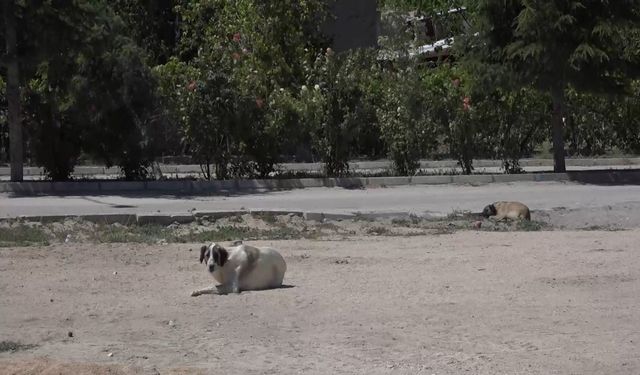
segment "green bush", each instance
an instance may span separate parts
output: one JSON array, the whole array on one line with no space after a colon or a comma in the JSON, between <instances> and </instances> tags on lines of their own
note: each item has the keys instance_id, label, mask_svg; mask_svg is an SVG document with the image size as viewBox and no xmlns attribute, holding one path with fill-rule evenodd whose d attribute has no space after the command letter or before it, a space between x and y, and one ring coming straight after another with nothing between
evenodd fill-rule
<instances>
[{"instance_id":1,"label":"green bush","mask_svg":"<svg viewBox=\"0 0 640 375\"><path fill-rule=\"evenodd\" d=\"M640 154L640 82L636 81L633 85L631 93L628 97L618 99L614 105L615 109L614 113L616 114L614 122L614 140L613 145L618 147L626 153Z\"/></svg>"},{"instance_id":2,"label":"green bush","mask_svg":"<svg viewBox=\"0 0 640 375\"><path fill-rule=\"evenodd\" d=\"M118 165L127 179L137 179L146 177L146 169L153 157L153 140L149 136L149 129L153 124L155 113L154 81L143 51L126 35L124 26L107 3L101 2L47 4L40 12L32 13L33 9L26 7L22 25L28 33L41 27L40 17L46 17L48 22L57 27L56 31L46 30L45 33L58 34L57 39L41 41L24 47L37 49L29 58L42 60L30 62L23 71L29 78L25 84L24 107L28 146L37 164L43 166L48 177L54 180L68 180L80 155L84 153L104 162L107 166Z\"/></svg>"},{"instance_id":3,"label":"green bush","mask_svg":"<svg viewBox=\"0 0 640 375\"><path fill-rule=\"evenodd\" d=\"M223 50L217 52L223 57L219 60L212 56L200 58L189 63L180 62L176 59L172 59L166 64L156 68L156 72L161 82L160 87L161 93L169 100L171 108L175 111L174 117L180 126L182 136L188 150L192 156L203 168L205 178L210 179L214 177L221 179L229 178L229 164L237 144L235 135L237 120L236 110L238 103L236 94L230 84L227 67L225 65ZM214 168L213 173L211 169L212 164Z\"/></svg>"},{"instance_id":4,"label":"green bush","mask_svg":"<svg viewBox=\"0 0 640 375\"><path fill-rule=\"evenodd\" d=\"M385 155L393 161L396 174L415 175L422 157L453 157L466 173L472 173L474 158L500 159L505 173L521 173L520 158L531 156L535 148L549 139L550 98L530 86L514 85L516 74L500 64L474 64L466 60L425 62L408 57L407 51L422 42L414 36L415 25L406 25L406 7L431 11L445 2L386 2L383 23L388 35L380 40L382 51L358 50L334 54L320 30L328 8L325 0L241 1L206 0L142 3L136 0L119 0L113 4L102 0L90 2L45 2L37 9L19 1L20 45L24 55L21 63L23 106L27 152L52 180L68 180L81 154L121 169L126 179L145 179L156 154L185 152L200 164L207 179L268 177L284 159L298 153L313 161L319 155L329 176L349 176L349 159L362 157L377 158ZM628 153L640 153L640 86L636 81L625 96L587 95L570 86L566 93L565 139L569 156L593 156L606 154L617 148ZM0 152L7 153L6 111L0 108ZM625 42L637 44L637 35L632 33ZM157 20L141 24L150 15L157 15ZM456 38L456 46L462 46L465 38Z\"/></svg>"},{"instance_id":5,"label":"green bush","mask_svg":"<svg viewBox=\"0 0 640 375\"><path fill-rule=\"evenodd\" d=\"M483 148L488 151L488 157L500 159L505 173L522 173L519 163L520 158L532 155L535 147L546 139L548 132L546 128L546 124L550 115L545 111L547 102L545 97L531 88L522 88L511 90L505 90L497 89L482 98L479 98L479 106L484 112L477 114L478 122L482 123L485 144Z\"/></svg>"},{"instance_id":6,"label":"green bush","mask_svg":"<svg viewBox=\"0 0 640 375\"><path fill-rule=\"evenodd\" d=\"M42 167L46 176L55 181L66 181L70 178L82 149L81 124L73 118L72 109L61 109L59 105L59 92L46 93L37 89L32 89L25 102L25 129L27 134L29 150L36 164Z\"/></svg>"},{"instance_id":7,"label":"green bush","mask_svg":"<svg viewBox=\"0 0 640 375\"><path fill-rule=\"evenodd\" d=\"M100 57L96 61L80 66L85 73L74 80L73 92L76 97L79 111L78 121L89 126L84 129L82 147L84 152L105 163L106 167L118 166L127 180L140 180L148 177L148 168L159 151L151 130L158 122L158 99L156 95L156 82L147 64L143 50L136 46L129 38L118 36L106 50L91 52ZM105 78L105 72L109 72L109 76Z\"/></svg>"},{"instance_id":8,"label":"green bush","mask_svg":"<svg viewBox=\"0 0 640 375\"><path fill-rule=\"evenodd\" d=\"M567 91L567 103L568 115L565 121L565 138L567 145L567 152L569 156L594 156L603 155L612 148L616 141L614 123L619 112L618 107L623 104L624 99L609 98L592 94L583 94L571 89Z\"/></svg>"},{"instance_id":9,"label":"green bush","mask_svg":"<svg viewBox=\"0 0 640 375\"><path fill-rule=\"evenodd\" d=\"M452 157L456 158L464 173L469 174L473 172L473 159L480 157L500 159L505 173L517 173L521 171L519 160L523 157L531 155L536 146L547 138L546 122L549 115L546 110L545 97L531 88L512 89L502 88L498 85L486 83L462 68L445 65L441 65L424 75L425 87L430 94L432 106L431 116L438 125L437 135L447 147Z\"/></svg>"},{"instance_id":10,"label":"green bush","mask_svg":"<svg viewBox=\"0 0 640 375\"><path fill-rule=\"evenodd\" d=\"M299 105L300 117L311 136L315 150L320 156L325 165L325 171L328 176L338 177L348 175L349 171L348 161L353 155L353 142L364 127L375 126L375 110L365 90L367 86L366 80L371 79L368 73L372 72L375 54L365 50L336 54L329 48L323 53L318 55L314 63L307 68L308 78L305 85L301 87Z\"/></svg>"},{"instance_id":11,"label":"green bush","mask_svg":"<svg viewBox=\"0 0 640 375\"><path fill-rule=\"evenodd\" d=\"M396 173L403 175L412 175L418 170L420 158L425 156L432 152L437 145L437 126L433 118L433 98L428 90L425 90L421 77L411 66L403 69L394 71L386 71L382 76L384 83L383 100L377 111L382 136L388 148L389 157L393 162Z\"/></svg>"},{"instance_id":12,"label":"green bush","mask_svg":"<svg viewBox=\"0 0 640 375\"><path fill-rule=\"evenodd\" d=\"M430 115L436 125L436 134L447 147L451 156L456 159L466 175L472 173L473 167L473 158L479 154L484 144L482 140L485 133L481 131L482 122L483 106L478 106L475 101L472 101L466 81L468 81L458 69L447 64L442 64L436 68L426 72L423 76L424 87L428 94L431 104Z\"/></svg>"}]
</instances>

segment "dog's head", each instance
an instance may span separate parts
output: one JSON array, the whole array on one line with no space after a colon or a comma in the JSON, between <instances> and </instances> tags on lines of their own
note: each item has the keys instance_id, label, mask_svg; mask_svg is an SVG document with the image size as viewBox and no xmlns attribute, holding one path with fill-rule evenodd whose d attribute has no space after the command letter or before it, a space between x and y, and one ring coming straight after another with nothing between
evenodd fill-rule
<instances>
[{"instance_id":1,"label":"dog's head","mask_svg":"<svg viewBox=\"0 0 640 375\"><path fill-rule=\"evenodd\" d=\"M209 272L211 273L215 272L217 267L223 267L228 259L228 252L225 248L220 245L212 242L209 246L203 245L200 250L200 262L206 265Z\"/></svg>"},{"instance_id":2,"label":"dog's head","mask_svg":"<svg viewBox=\"0 0 640 375\"><path fill-rule=\"evenodd\" d=\"M491 205L487 205L483 210L481 215L486 218L490 217L491 216L495 216L497 213L496 208L494 204L489 204Z\"/></svg>"}]
</instances>

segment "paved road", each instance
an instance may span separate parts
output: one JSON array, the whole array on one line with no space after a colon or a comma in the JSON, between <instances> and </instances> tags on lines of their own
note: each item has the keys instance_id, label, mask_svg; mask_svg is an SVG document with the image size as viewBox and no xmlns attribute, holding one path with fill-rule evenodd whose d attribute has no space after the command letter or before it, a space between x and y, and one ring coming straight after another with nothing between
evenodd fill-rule
<instances>
[{"instance_id":1,"label":"paved road","mask_svg":"<svg viewBox=\"0 0 640 375\"><path fill-rule=\"evenodd\" d=\"M181 197L163 196L72 196L12 197L0 194L0 217L14 217L22 215L57 215L68 214L81 215L111 213L187 213L194 209L201 211L249 210L289 210L334 213L374 212L379 213L408 212L419 214L445 215L457 210L479 211L487 203L497 200L519 200L525 202L534 210L544 210L561 207L570 209L614 206L624 206L633 211L640 206L640 186L603 186L568 183L540 183L521 182L505 184L492 184L480 186L454 185L426 186L408 186L360 190L348 190L340 188L317 188L233 196Z\"/></svg>"}]
</instances>

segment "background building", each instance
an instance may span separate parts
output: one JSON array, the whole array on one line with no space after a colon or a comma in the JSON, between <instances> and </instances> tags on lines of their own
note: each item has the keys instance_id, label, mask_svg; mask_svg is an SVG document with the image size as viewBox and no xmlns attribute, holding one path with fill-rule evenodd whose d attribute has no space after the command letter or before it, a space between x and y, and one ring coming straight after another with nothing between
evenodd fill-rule
<instances>
[{"instance_id":1,"label":"background building","mask_svg":"<svg viewBox=\"0 0 640 375\"><path fill-rule=\"evenodd\" d=\"M330 11L333 16L328 20L324 30L326 34L332 41L333 49L338 52L355 48L372 47L376 47L379 33L380 19L380 14L377 7L377 0L331 0Z\"/></svg>"}]
</instances>

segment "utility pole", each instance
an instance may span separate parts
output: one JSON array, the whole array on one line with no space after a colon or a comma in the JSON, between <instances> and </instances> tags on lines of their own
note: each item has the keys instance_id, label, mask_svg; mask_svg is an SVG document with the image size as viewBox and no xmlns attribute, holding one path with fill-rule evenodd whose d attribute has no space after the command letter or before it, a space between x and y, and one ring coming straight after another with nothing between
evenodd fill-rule
<instances>
[{"instance_id":1,"label":"utility pole","mask_svg":"<svg viewBox=\"0 0 640 375\"><path fill-rule=\"evenodd\" d=\"M20 182L23 180L23 148L22 131L19 84L19 65L17 53L17 30L14 0L4 0L4 12L6 32L7 72L6 96L8 105L8 118L9 128L10 150L11 181Z\"/></svg>"}]
</instances>

